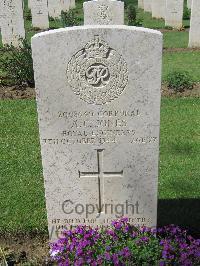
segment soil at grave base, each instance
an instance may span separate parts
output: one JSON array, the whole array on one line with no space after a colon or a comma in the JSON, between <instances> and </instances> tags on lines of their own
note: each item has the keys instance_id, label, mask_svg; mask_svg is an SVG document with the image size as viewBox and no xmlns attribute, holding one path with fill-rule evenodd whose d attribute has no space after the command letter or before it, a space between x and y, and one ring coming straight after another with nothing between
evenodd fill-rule
<instances>
[{"instance_id":1,"label":"soil at grave base","mask_svg":"<svg viewBox=\"0 0 200 266\"><path fill-rule=\"evenodd\" d=\"M165 84L162 85L161 92L162 96L167 97L173 98L184 97L195 97L199 98L200 96L200 83L196 83L193 87L194 88L190 90L186 90L183 92L175 92L174 90L168 89L167 85Z\"/></svg>"},{"instance_id":2,"label":"soil at grave base","mask_svg":"<svg viewBox=\"0 0 200 266\"><path fill-rule=\"evenodd\" d=\"M8 86L0 86L0 99L35 99L35 90L34 88L26 87Z\"/></svg>"},{"instance_id":3,"label":"soil at grave base","mask_svg":"<svg viewBox=\"0 0 200 266\"><path fill-rule=\"evenodd\" d=\"M10 87L6 86L0 86L0 100L3 99L35 99L35 90L34 88L26 87L21 88L14 86ZM187 90L183 92L179 92L177 93L172 90L169 90L167 86L164 83L162 86L162 91L161 89L162 95L162 96L169 97L174 97L172 98L181 97L200 97L200 83L196 83L198 84L195 84L193 89L191 90Z\"/></svg>"},{"instance_id":4,"label":"soil at grave base","mask_svg":"<svg viewBox=\"0 0 200 266\"><path fill-rule=\"evenodd\" d=\"M49 257L49 253L48 236L46 235L33 236L29 235L14 235L7 234L3 235L0 235L0 246L4 253L8 261L13 262L15 263L9 265L24 265L19 263L22 262L29 262L31 266L32 265L37 266L47 265L51 265ZM0 255L0 266L1 264L1 253Z\"/></svg>"},{"instance_id":5,"label":"soil at grave base","mask_svg":"<svg viewBox=\"0 0 200 266\"><path fill-rule=\"evenodd\" d=\"M171 52L171 53L176 52L180 52L195 51L199 51L200 53L200 48L188 48L190 47L184 48L180 48L182 47L177 48L171 47L173 48L163 48L163 51L166 52Z\"/></svg>"}]
</instances>

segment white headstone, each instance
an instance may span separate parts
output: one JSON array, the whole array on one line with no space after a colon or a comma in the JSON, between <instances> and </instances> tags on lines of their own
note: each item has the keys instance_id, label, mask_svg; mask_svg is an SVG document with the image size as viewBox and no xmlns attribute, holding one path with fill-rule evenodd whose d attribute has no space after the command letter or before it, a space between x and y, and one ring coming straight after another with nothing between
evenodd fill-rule
<instances>
[{"instance_id":1,"label":"white headstone","mask_svg":"<svg viewBox=\"0 0 200 266\"><path fill-rule=\"evenodd\" d=\"M5 44L11 45L18 47L21 43L20 39L24 39L25 37L24 21L23 16L23 4L21 0L2 0L4 1L0 1L1 19L1 27L2 43Z\"/></svg>"},{"instance_id":2,"label":"white headstone","mask_svg":"<svg viewBox=\"0 0 200 266\"><path fill-rule=\"evenodd\" d=\"M32 26L35 27L42 29L46 29L49 28L49 22L48 13L47 0L32 0L31 15L32 13Z\"/></svg>"},{"instance_id":3,"label":"white headstone","mask_svg":"<svg viewBox=\"0 0 200 266\"><path fill-rule=\"evenodd\" d=\"M66 12L67 11L69 11L71 2L70 0L63 0L63 6L62 10Z\"/></svg>"},{"instance_id":4,"label":"white headstone","mask_svg":"<svg viewBox=\"0 0 200 266\"><path fill-rule=\"evenodd\" d=\"M143 0L144 4L144 11L149 12L151 12L152 7L151 9L152 0Z\"/></svg>"},{"instance_id":5,"label":"white headstone","mask_svg":"<svg viewBox=\"0 0 200 266\"><path fill-rule=\"evenodd\" d=\"M192 3L193 0L187 0L187 5L188 9L191 9Z\"/></svg>"},{"instance_id":6,"label":"white headstone","mask_svg":"<svg viewBox=\"0 0 200 266\"><path fill-rule=\"evenodd\" d=\"M112 0L111 1L105 0L99 0L97 1L92 1L84 2L83 6L84 10L84 25L120 25L124 24L124 3L120 1Z\"/></svg>"},{"instance_id":7,"label":"white headstone","mask_svg":"<svg viewBox=\"0 0 200 266\"><path fill-rule=\"evenodd\" d=\"M75 0L70 0L70 8L75 8L76 7Z\"/></svg>"},{"instance_id":8,"label":"white headstone","mask_svg":"<svg viewBox=\"0 0 200 266\"><path fill-rule=\"evenodd\" d=\"M166 0L152 0L152 17L155 18L165 18L166 2Z\"/></svg>"},{"instance_id":9,"label":"white headstone","mask_svg":"<svg viewBox=\"0 0 200 266\"><path fill-rule=\"evenodd\" d=\"M191 16L190 23L189 40L189 47L200 47L200 4L199 0L194 0L192 1Z\"/></svg>"},{"instance_id":10,"label":"white headstone","mask_svg":"<svg viewBox=\"0 0 200 266\"><path fill-rule=\"evenodd\" d=\"M28 8L31 9L33 0L28 0Z\"/></svg>"},{"instance_id":11,"label":"white headstone","mask_svg":"<svg viewBox=\"0 0 200 266\"><path fill-rule=\"evenodd\" d=\"M162 47L162 33L148 29L124 26L104 25L99 26L94 25L61 29L37 34L32 39L32 48L34 65L42 157L50 239L55 239L57 235L55 230L60 230L66 226L84 224L93 226L110 224L111 220L115 219L121 216L128 216L130 223L138 225L156 226L157 214L157 190L159 143L161 69Z\"/></svg>"},{"instance_id":12,"label":"white headstone","mask_svg":"<svg viewBox=\"0 0 200 266\"><path fill-rule=\"evenodd\" d=\"M61 16L61 12L63 9L63 0L48 0L48 12L50 17L55 18L59 18Z\"/></svg>"},{"instance_id":13,"label":"white headstone","mask_svg":"<svg viewBox=\"0 0 200 266\"><path fill-rule=\"evenodd\" d=\"M166 5L165 22L165 26L169 26L178 29L182 28L183 9L183 0L166 0Z\"/></svg>"},{"instance_id":14,"label":"white headstone","mask_svg":"<svg viewBox=\"0 0 200 266\"><path fill-rule=\"evenodd\" d=\"M144 0L138 0L138 8L144 9Z\"/></svg>"}]
</instances>

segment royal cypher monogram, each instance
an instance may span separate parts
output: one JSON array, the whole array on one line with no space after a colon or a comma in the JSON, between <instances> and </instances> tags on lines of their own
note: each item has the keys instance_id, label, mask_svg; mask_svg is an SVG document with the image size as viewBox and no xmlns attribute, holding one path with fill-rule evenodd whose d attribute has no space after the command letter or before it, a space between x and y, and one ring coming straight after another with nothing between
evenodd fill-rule
<instances>
[{"instance_id":1,"label":"royal cypher monogram","mask_svg":"<svg viewBox=\"0 0 200 266\"><path fill-rule=\"evenodd\" d=\"M75 94L79 96L82 100L89 104L103 105L110 102L121 95L125 88L127 84L128 80L128 74L127 65L124 59L102 39L97 35L95 35L93 40L87 43L84 48L78 51L71 59L68 64L67 69L67 81L70 86Z\"/></svg>"}]
</instances>

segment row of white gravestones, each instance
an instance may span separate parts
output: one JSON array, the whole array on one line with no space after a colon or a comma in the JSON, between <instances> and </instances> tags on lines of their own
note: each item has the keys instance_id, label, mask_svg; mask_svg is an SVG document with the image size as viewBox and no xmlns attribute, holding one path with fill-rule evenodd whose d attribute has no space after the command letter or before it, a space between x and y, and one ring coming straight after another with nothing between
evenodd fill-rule
<instances>
[{"instance_id":1,"label":"row of white gravestones","mask_svg":"<svg viewBox=\"0 0 200 266\"><path fill-rule=\"evenodd\" d=\"M152 0L152 17L159 18L164 18L165 20L165 24L166 26L170 26L174 28L179 29L182 27L182 21L184 2L183 0ZM198 0L191 0L193 1L188 1L187 4L188 8L191 8L190 31L189 32L189 44L188 46L192 48L195 47L200 47L200 1ZM138 5L141 4L141 2L138 2Z\"/></svg>"},{"instance_id":2,"label":"row of white gravestones","mask_svg":"<svg viewBox=\"0 0 200 266\"><path fill-rule=\"evenodd\" d=\"M12 45L17 47L20 43L19 39L24 39L25 37L25 32L23 14L23 5L22 0L1 0L0 3L0 26L1 30L2 42L5 46L5 44Z\"/></svg>"},{"instance_id":3,"label":"row of white gravestones","mask_svg":"<svg viewBox=\"0 0 200 266\"><path fill-rule=\"evenodd\" d=\"M29 0L29 8L31 9L32 19L32 25L33 27L37 27L43 29L47 29L49 26L49 16L54 18L58 18L61 16L61 12L63 11L67 11L71 8L75 8L75 0L56 0L58 1L52 0Z\"/></svg>"},{"instance_id":4,"label":"row of white gravestones","mask_svg":"<svg viewBox=\"0 0 200 266\"><path fill-rule=\"evenodd\" d=\"M198 0L192 0L191 13L190 25L189 38L189 47L200 47L200 1Z\"/></svg>"},{"instance_id":5,"label":"row of white gravestones","mask_svg":"<svg viewBox=\"0 0 200 266\"><path fill-rule=\"evenodd\" d=\"M152 17L157 18L161 18L165 19L165 26L169 26L178 29L182 28L183 11L184 1L185 0L143 0L143 5L144 11L151 12L152 12ZM137 3L139 4L142 8L141 1Z\"/></svg>"},{"instance_id":6,"label":"row of white gravestones","mask_svg":"<svg viewBox=\"0 0 200 266\"><path fill-rule=\"evenodd\" d=\"M37 34L32 39L32 47L36 87L38 115L46 201L50 239L54 239L58 237L57 233L64 227L82 224L93 226L102 226L110 224L111 220L121 216L127 216L130 223L139 225L156 226L157 214L157 183L158 173L160 98L162 45L162 36L160 32L148 29L117 25L122 22L121 16L124 12L123 3L119 5L118 1L94 1L92 6L93 16L87 12L87 6L92 3L84 3L85 17L85 25L94 22L95 25L90 25L61 29Z\"/></svg>"},{"instance_id":7,"label":"row of white gravestones","mask_svg":"<svg viewBox=\"0 0 200 266\"><path fill-rule=\"evenodd\" d=\"M21 39L25 39L25 33L23 13L23 0L0 0L0 24L2 40L3 45L12 45L17 47L21 44ZM32 26L42 29L49 29L49 19L50 7L48 8L47 4L47 0L29 0L28 5L31 9L32 17ZM49 0L49 6L51 6L51 1L53 4L57 3L57 8L60 4L59 12L55 7L54 13L54 17L60 16L62 10L66 11L71 8L75 7L75 0L63 0L61 1Z\"/></svg>"}]
</instances>

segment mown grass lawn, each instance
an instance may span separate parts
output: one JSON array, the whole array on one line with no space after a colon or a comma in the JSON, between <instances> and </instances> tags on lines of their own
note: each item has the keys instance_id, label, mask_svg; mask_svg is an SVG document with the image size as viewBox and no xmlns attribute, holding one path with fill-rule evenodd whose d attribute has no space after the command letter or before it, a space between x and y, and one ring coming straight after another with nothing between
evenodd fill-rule
<instances>
[{"instance_id":1,"label":"mown grass lawn","mask_svg":"<svg viewBox=\"0 0 200 266\"><path fill-rule=\"evenodd\" d=\"M167 32L164 32L163 35L163 47L166 48L187 48L188 46L189 36L189 32L187 31L171 31Z\"/></svg>"},{"instance_id":2,"label":"mown grass lawn","mask_svg":"<svg viewBox=\"0 0 200 266\"><path fill-rule=\"evenodd\" d=\"M164 52L163 55L163 80L166 80L166 76L171 72L175 70L178 71L185 71L189 72L194 82L200 81L200 51L185 51L181 52Z\"/></svg>"},{"instance_id":3,"label":"mown grass lawn","mask_svg":"<svg viewBox=\"0 0 200 266\"><path fill-rule=\"evenodd\" d=\"M36 104L34 100L0 100L0 119L1 123L0 132L1 139L0 144L0 182L1 186L0 195L0 231L18 232L22 231L27 232L39 230L39 232L46 231L47 225L43 181L38 131L36 109ZM180 208L175 208L174 200L179 202L183 200L187 203L192 200L195 201L200 197L200 184L199 173L200 157L199 153L200 147L199 135L200 129L200 100L196 98L180 98L174 99L166 98L162 100L161 115L160 166L159 191L160 202L159 206L159 220L163 223L171 223L176 216L177 223L182 224L197 226L200 216L200 209L198 213L198 206L194 208L194 203L190 206L184 205ZM196 217L193 219L185 220L185 215L190 211ZM171 209L172 214L168 216L165 208Z\"/></svg>"}]
</instances>

